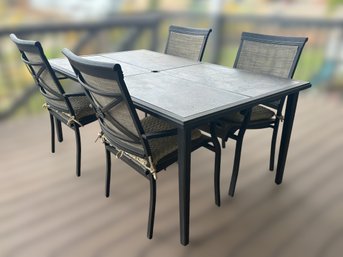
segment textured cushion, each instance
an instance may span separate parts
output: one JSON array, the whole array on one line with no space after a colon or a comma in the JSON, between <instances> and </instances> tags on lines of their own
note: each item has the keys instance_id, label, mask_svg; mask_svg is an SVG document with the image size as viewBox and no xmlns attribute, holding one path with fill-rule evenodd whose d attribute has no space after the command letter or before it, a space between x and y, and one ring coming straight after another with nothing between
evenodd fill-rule
<instances>
[{"instance_id":1,"label":"textured cushion","mask_svg":"<svg viewBox=\"0 0 343 257\"><path fill-rule=\"evenodd\" d=\"M269 109L259 105L253 107L252 110L250 121L255 121L268 120L272 118L275 114L274 112ZM239 123L243 122L244 118L244 114L243 116L240 112L233 112L235 113L231 113L226 116L225 116L224 120Z\"/></svg>"},{"instance_id":2,"label":"textured cushion","mask_svg":"<svg viewBox=\"0 0 343 257\"><path fill-rule=\"evenodd\" d=\"M86 96L77 96L73 97L69 97L69 100L74 110L75 115L77 120L78 120L87 116L95 114L91 106L89 101ZM63 100L59 101L47 99L46 100L49 105L51 109L63 110L63 112L68 113L69 113L69 111L66 102Z\"/></svg>"},{"instance_id":3,"label":"textured cushion","mask_svg":"<svg viewBox=\"0 0 343 257\"><path fill-rule=\"evenodd\" d=\"M90 105L90 103L87 97L85 96L77 96L75 97L69 97L69 99L73 108L75 113L76 119L80 119L95 114L93 109Z\"/></svg>"},{"instance_id":4,"label":"textured cushion","mask_svg":"<svg viewBox=\"0 0 343 257\"><path fill-rule=\"evenodd\" d=\"M148 142L152 153L153 161L155 165L164 157L173 152L177 150L177 136L170 136L166 137L151 139ZM152 116L149 116L142 119L141 122L144 129L145 133L159 132L160 131L175 129L175 127L168 123ZM202 135L200 131L196 129L192 131L192 140L199 139Z\"/></svg>"}]
</instances>

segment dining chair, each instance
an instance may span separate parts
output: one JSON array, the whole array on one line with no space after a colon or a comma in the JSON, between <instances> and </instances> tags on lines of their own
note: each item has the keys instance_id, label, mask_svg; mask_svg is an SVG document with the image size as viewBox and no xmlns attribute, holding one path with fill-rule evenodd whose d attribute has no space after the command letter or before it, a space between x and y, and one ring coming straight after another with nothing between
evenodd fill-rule
<instances>
[{"instance_id":1,"label":"dining chair","mask_svg":"<svg viewBox=\"0 0 343 257\"><path fill-rule=\"evenodd\" d=\"M240 44L234 64L234 68L256 73L270 75L285 78L293 78L298 62L304 46L309 39L305 37L291 37L268 35L244 32L242 32ZM255 129L272 128L273 132L272 135L270 155L269 168L272 172L274 168L275 151L278 131L280 121L283 121L283 109L285 98L282 98L275 101L265 103L264 105L257 105L250 109L239 112L234 112L221 119L217 128L217 132L222 140L222 146L225 147L225 142L230 138L236 141L235 155L229 191L229 195L233 197L235 192L239 169L243 139L246 129Z\"/></svg>"},{"instance_id":2,"label":"dining chair","mask_svg":"<svg viewBox=\"0 0 343 257\"><path fill-rule=\"evenodd\" d=\"M169 28L169 33L167 42L165 50L165 54L167 54L185 58L196 61L201 61L204 53L208 38L212 30L213 29L203 29L183 27L171 25Z\"/></svg>"},{"instance_id":3,"label":"dining chair","mask_svg":"<svg viewBox=\"0 0 343 257\"><path fill-rule=\"evenodd\" d=\"M110 194L111 164L111 153L126 163L150 182L150 198L147 237L151 239L153 235L156 199L156 187L157 173L177 161L177 131L175 126L151 115L140 120L126 86L120 64L113 64L84 59L76 55L67 49L63 49L63 54L67 57L75 72L80 83L83 87L97 115L101 130L99 136L104 144L106 155L106 175L105 194L108 198ZM191 138L191 150L193 151L204 146L215 153L215 182L219 182L220 158L221 146L216 136L211 137L204 135L197 129L192 131ZM219 183L215 183L215 199L218 206L220 205L219 187Z\"/></svg>"},{"instance_id":4,"label":"dining chair","mask_svg":"<svg viewBox=\"0 0 343 257\"><path fill-rule=\"evenodd\" d=\"M49 110L51 131L51 150L53 154L55 151L55 125L56 127L57 137L59 142L63 142L62 123L73 130L75 131L76 145L76 175L81 176L81 149L80 128L96 120L95 113L78 82L68 81L70 89L66 90L62 85L60 81L67 77L57 76L45 55L40 42L20 39L11 33L10 38L16 44L21 54L21 58L27 67L45 100L43 107Z\"/></svg>"}]
</instances>

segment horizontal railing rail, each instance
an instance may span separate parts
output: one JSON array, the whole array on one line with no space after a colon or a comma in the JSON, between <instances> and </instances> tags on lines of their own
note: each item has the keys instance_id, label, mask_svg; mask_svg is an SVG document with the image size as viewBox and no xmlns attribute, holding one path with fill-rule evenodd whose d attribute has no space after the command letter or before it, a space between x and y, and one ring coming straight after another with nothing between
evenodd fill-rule
<instances>
[{"instance_id":1,"label":"horizontal railing rail","mask_svg":"<svg viewBox=\"0 0 343 257\"><path fill-rule=\"evenodd\" d=\"M71 48L77 53L81 53L83 49L89 48L93 41L98 40L97 35L104 32L109 34L119 29L127 29L127 33L114 43L109 40L106 44L113 44L110 51L117 51L134 49L136 43L143 39L150 42L142 46L154 50L162 49L165 41L159 43L160 37L166 40L168 25L173 24L200 27L212 27L213 31L205 55L205 59L211 62L227 65L232 65L239 42L240 35L243 30L248 30L260 33L272 33L302 35L307 35L310 39L306 46L296 75L299 74L301 79L320 81L323 84L330 84L338 66L343 65L342 60L328 60L333 58L328 52L337 52L337 57L343 50L338 41L343 42L343 20L335 19L302 18L273 16L210 14L191 12L160 12L156 13L130 14L117 14L112 17L106 17L106 20L95 22L64 22L57 24L43 24L12 26L0 28L0 41L7 39L10 33L14 33L21 37L35 38L48 37L58 34L79 33L78 40ZM32 85L26 85L19 96L17 95L7 107L0 109L0 120L10 117L22 106L26 104L32 97L35 91ZM2 61L0 69L0 87L5 87L9 93L10 88L18 87L12 79L11 69L6 62ZM0 48L0 57L3 58L5 50ZM152 31L149 35L145 37L144 31ZM327 62L331 63L330 69L324 66ZM331 37L338 31L339 36ZM1 100L1 89L0 91L0 102Z\"/></svg>"}]
</instances>

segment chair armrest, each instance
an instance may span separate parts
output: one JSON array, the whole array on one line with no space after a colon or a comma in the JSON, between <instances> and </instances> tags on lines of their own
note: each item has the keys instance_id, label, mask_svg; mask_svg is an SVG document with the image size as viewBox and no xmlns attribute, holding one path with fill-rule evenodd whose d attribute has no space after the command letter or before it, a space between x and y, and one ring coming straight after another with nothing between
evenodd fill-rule
<instances>
[{"instance_id":1,"label":"chair armrest","mask_svg":"<svg viewBox=\"0 0 343 257\"><path fill-rule=\"evenodd\" d=\"M155 132L148 133L142 134L142 136L143 138L148 140L151 139L165 137L173 136L177 135L177 129L169 129L171 130L166 130Z\"/></svg>"}]
</instances>

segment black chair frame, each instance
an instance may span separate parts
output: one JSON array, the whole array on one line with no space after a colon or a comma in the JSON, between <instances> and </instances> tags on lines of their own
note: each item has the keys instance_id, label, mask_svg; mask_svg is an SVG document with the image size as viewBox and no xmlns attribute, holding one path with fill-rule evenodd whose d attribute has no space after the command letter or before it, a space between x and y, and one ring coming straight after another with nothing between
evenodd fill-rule
<instances>
[{"instance_id":1,"label":"black chair frame","mask_svg":"<svg viewBox=\"0 0 343 257\"><path fill-rule=\"evenodd\" d=\"M42 46L39 41L24 40L17 38L15 34L11 34L10 37L12 41L16 44L21 54L21 59L26 65L41 93L45 98L57 101L65 102L68 109L68 113L63 109L58 108L57 106L51 107L47 103L42 106L49 111L51 131L51 152L55 154L55 127L56 125L57 137L59 143L63 141L62 123L74 130L76 142L76 175L81 176L81 150L80 127L81 127L96 120L96 115L91 115L78 120L75 119L75 112L70 102L70 98L73 97L84 96L84 93L75 93L69 94L65 92L59 80L67 78L63 76L59 77L56 75L44 53ZM47 69L50 75L50 76L59 92L57 93L52 90L40 79L40 75ZM31 53L38 54L42 61L36 62L30 61L26 54L27 53ZM38 67L38 72L35 71L34 67Z\"/></svg>"},{"instance_id":2,"label":"black chair frame","mask_svg":"<svg viewBox=\"0 0 343 257\"><path fill-rule=\"evenodd\" d=\"M282 122L284 118L283 113L283 109L286 97L280 99L272 102L262 104L272 109L276 110L275 118L267 120L254 121L250 121L251 113L251 109L240 112L244 115L244 120L240 123L230 122L230 129L225 132L227 133L221 133L222 143L222 147L225 148L226 142L229 138L236 140L236 144L235 155L232 173L229 190L229 195L233 197L234 195L239 171L241 151L244 135L247 129L253 129L272 128L273 130L271 143L269 167L270 172L274 170L275 156L275 152L278 132L280 121ZM287 78L293 78L301 54L305 44L308 40L308 38L302 37L291 37L267 35L253 33L247 32L243 32L241 38L240 44L233 67L237 69L237 64L239 59L244 41L250 41L282 45L293 46L297 46L297 51L290 69ZM223 127L220 121L217 126ZM236 135L237 130L238 134Z\"/></svg>"},{"instance_id":3,"label":"black chair frame","mask_svg":"<svg viewBox=\"0 0 343 257\"><path fill-rule=\"evenodd\" d=\"M173 136L177 135L177 130L173 129L150 133L145 133L139 118L126 86L120 65L87 60L74 54L69 49L63 49L63 54L67 57L75 72L78 80L83 87L96 113L102 131L99 134L98 138L101 138L105 146L106 160L106 173L105 194L108 198L110 194L111 168L111 153L126 163L150 182L150 195L149 212L147 232L147 236L150 240L153 235L154 222L156 202L156 185L157 173L165 169L170 165L177 161L177 150L162 158L157 165L153 165L151 151L148 140L157 138ZM118 125L117 121L110 117L107 113L109 109L123 102L127 105L130 112L130 116L139 134L138 138L125 128L119 125L120 131L126 135L133 142L141 143L143 146L143 151L138 151L119 143L124 139L112 134L110 128L106 125L105 118ZM212 137L202 137L198 140L194 141L191 147L195 150L201 147L205 147L215 153L215 174L214 178L215 196L215 201L216 205L220 206L220 190L219 185L221 149L220 144L215 134L215 124L211 125ZM120 94L103 91L89 84L82 74L92 75L100 78L111 79L116 82L120 90ZM91 93L94 93L108 97L113 97L113 101L106 105L101 107ZM139 158L133 158L132 155L149 160L148 165L143 165Z\"/></svg>"}]
</instances>

